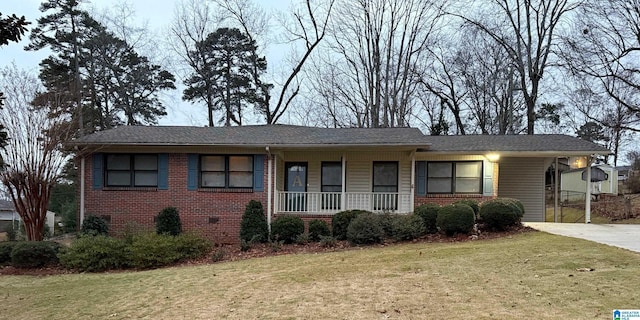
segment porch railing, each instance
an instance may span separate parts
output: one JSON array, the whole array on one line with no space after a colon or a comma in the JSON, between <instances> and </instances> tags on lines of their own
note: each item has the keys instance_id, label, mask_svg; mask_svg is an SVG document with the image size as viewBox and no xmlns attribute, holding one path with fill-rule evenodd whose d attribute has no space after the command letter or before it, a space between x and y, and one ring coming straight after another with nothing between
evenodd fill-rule
<instances>
[{"instance_id":1,"label":"porch railing","mask_svg":"<svg viewBox=\"0 0 640 320\"><path fill-rule=\"evenodd\" d=\"M403 213L413 211L410 207L411 195L403 193L361 192L348 192L344 194L345 198L343 203L342 193L338 192L295 192L277 191L277 199L275 212L280 213L298 213L321 214L333 214L340 211L357 209L375 212L398 212Z\"/></svg>"}]
</instances>

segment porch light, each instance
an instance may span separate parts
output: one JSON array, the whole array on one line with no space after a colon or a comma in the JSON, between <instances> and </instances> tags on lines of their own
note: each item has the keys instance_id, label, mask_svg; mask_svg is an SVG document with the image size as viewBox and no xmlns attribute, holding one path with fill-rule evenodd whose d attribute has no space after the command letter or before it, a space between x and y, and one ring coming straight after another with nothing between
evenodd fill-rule
<instances>
[{"instance_id":1,"label":"porch light","mask_svg":"<svg viewBox=\"0 0 640 320\"><path fill-rule=\"evenodd\" d=\"M577 157L572 159L571 166L573 168L584 168L588 165L586 165L587 161L586 157Z\"/></svg>"},{"instance_id":2,"label":"porch light","mask_svg":"<svg viewBox=\"0 0 640 320\"><path fill-rule=\"evenodd\" d=\"M488 155L487 153L485 157L491 162L496 162L500 159L500 155L497 153L489 153Z\"/></svg>"}]
</instances>

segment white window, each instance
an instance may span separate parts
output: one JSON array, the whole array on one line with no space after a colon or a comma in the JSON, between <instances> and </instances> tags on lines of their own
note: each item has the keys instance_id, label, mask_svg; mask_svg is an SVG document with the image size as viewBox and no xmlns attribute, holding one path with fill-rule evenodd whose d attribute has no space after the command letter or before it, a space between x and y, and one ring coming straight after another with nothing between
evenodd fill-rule
<instances>
[{"instance_id":1,"label":"white window","mask_svg":"<svg viewBox=\"0 0 640 320\"><path fill-rule=\"evenodd\" d=\"M116 187L157 187L158 181L158 159L157 155L151 154L106 154L106 169L105 174L107 186Z\"/></svg>"},{"instance_id":2,"label":"white window","mask_svg":"<svg viewBox=\"0 0 640 320\"><path fill-rule=\"evenodd\" d=\"M481 193L482 187L482 161L461 161L459 162L427 162L427 193L440 194L446 193L450 194L453 193L476 194Z\"/></svg>"},{"instance_id":3,"label":"white window","mask_svg":"<svg viewBox=\"0 0 640 320\"><path fill-rule=\"evenodd\" d=\"M200 157L200 186L206 188L253 188L253 156L206 155Z\"/></svg>"}]
</instances>

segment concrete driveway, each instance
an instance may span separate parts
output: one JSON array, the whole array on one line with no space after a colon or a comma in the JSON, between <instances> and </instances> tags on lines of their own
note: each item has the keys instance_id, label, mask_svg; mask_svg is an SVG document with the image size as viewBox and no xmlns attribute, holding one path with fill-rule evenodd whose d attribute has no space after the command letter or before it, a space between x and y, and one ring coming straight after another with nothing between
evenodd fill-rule
<instances>
[{"instance_id":1,"label":"concrete driveway","mask_svg":"<svg viewBox=\"0 0 640 320\"><path fill-rule=\"evenodd\" d=\"M595 224L573 223L563 223L525 222L524 225L540 231L547 232L553 234L584 239L596 242L626 249L640 253L640 225L614 224Z\"/></svg>"}]
</instances>

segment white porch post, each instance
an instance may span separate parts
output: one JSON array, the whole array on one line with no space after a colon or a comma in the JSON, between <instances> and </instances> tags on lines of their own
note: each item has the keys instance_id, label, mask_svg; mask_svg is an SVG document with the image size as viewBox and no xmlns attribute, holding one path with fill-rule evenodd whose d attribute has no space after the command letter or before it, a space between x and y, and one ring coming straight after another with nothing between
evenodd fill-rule
<instances>
[{"instance_id":1,"label":"white porch post","mask_svg":"<svg viewBox=\"0 0 640 320\"><path fill-rule=\"evenodd\" d=\"M558 172L558 157L556 157L555 160L554 181L554 222L558 222L557 212L558 210L558 189L559 185L558 180L559 175Z\"/></svg>"},{"instance_id":2,"label":"white porch post","mask_svg":"<svg viewBox=\"0 0 640 320\"><path fill-rule=\"evenodd\" d=\"M81 158L80 167L80 209L79 226L81 227L84 220L85 212L85 157L84 154Z\"/></svg>"},{"instance_id":3,"label":"white porch post","mask_svg":"<svg viewBox=\"0 0 640 320\"><path fill-rule=\"evenodd\" d=\"M415 198L414 200L415 194L415 150L411 152L411 170L410 191L410 207L409 209L412 213L414 210L415 202L414 204Z\"/></svg>"},{"instance_id":4,"label":"white porch post","mask_svg":"<svg viewBox=\"0 0 640 320\"><path fill-rule=\"evenodd\" d=\"M587 164L586 171L587 169L586 182L586 187L585 212L585 223L590 223L591 221L591 166L593 159L590 155L587 159Z\"/></svg>"},{"instance_id":5,"label":"white porch post","mask_svg":"<svg viewBox=\"0 0 640 320\"><path fill-rule=\"evenodd\" d=\"M341 210L342 211L346 210L346 155L343 153L341 160L341 181L341 202L340 206Z\"/></svg>"},{"instance_id":6,"label":"white porch post","mask_svg":"<svg viewBox=\"0 0 640 320\"><path fill-rule=\"evenodd\" d=\"M271 231L271 227L272 205L272 167L273 163L272 156L269 152L268 157L268 176L267 197L267 219L269 233Z\"/></svg>"}]
</instances>

